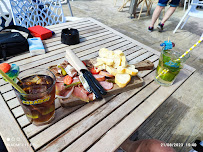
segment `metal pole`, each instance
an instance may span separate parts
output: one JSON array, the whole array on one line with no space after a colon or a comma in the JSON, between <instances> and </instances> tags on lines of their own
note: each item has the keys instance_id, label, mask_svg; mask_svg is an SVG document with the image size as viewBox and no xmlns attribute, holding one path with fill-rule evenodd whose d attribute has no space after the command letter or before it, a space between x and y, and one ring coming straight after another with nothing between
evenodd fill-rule
<instances>
[{"instance_id":1,"label":"metal pole","mask_svg":"<svg viewBox=\"0 0 203 152\"><path fill-rule=\"evenodd\" d=\"M67 2L70 12L70 13L73 18L73 15L71 7L69 0L67 0Z\"/></svg>"}]
</instances>

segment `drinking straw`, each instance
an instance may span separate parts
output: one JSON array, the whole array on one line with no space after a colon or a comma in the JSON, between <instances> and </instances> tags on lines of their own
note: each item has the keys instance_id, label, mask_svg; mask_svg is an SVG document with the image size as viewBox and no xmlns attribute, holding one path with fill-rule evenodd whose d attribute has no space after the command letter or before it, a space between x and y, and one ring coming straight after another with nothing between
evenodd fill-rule
<instances>
[{"instance_id":1,"label":"drinking straw","mask_svg":"<svg viewBox=\"0 0 203 152\"><path fill-rule=\"evenodd\" d=\"M174 61L179 61L192 50L200 43L202 42L203 38L202 36L199 41L196 43L182 55L176 60ZM157 79L162 75L167 73L169 70L167 69L168 70L164 69L156 78Z\"/></svg>"},{"instance_id":2,"label":"drinking straw","mask_svg":"<svg viewBox=\"0 0 203 152\"><path fill-rule=\"evenodd\" d=\"M186 55L194 48L200 43L201 43L201 42L203 39L203 37L201 37L199 41L195 44L188 50L181 56L176 60L178 61L180 60Z\"/></svg>"},{"instance_id":3,"label":"drinking straw","mask_svg":"<svg viewBox=\"0 0 203 152\"><path fill-rule=\"evenodd\" d=\"M0 73L12 86L21 93L24 94L26 94L26 92L20 87L11 79L10 80L9 76L7 76L0 68Z\"/></svg>"}]
</instances>

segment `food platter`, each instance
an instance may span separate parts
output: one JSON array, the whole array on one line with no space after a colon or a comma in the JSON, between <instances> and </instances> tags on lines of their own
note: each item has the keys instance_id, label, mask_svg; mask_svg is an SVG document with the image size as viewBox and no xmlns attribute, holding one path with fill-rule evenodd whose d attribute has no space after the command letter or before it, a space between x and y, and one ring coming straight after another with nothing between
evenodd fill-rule
<instances>
[{"instance_id":1,"label":"food platter","mask_svg":"<svg viewBox=\"0 0 203 152\"><path fill-rule=\"evenodd\" d=\"M107 93L104 97L103 95L104 98L110 96L117 94L133 89L140 87L144 85L144 80L137 75L132 77L131 78L130 82L126 86L122 88L120 87L115 83L113 83L113 85L112 89L108 90L107 89ZM58 97L60 102L63 107L71 107L84 104L87 104L89 101L88 102L80 99L79 98L72 95L67 98L62 98ZM153 63L147 60L134 64L134 65L139 71L148 70L154 69L152 68L154 67ZM88 60L84 60L83 62L86 65L88 69L91 69L96 62L96 59L92 59ZM105 80L115 80L115 78L108 79L108 78ZM94 99L94 101L100 101L95 99ZM65 63L60 64L63 65L63 64ZM51 67L53 67L52 65ZM91 100L90 102L92 102Z\"/></svg>"}]
</instances>

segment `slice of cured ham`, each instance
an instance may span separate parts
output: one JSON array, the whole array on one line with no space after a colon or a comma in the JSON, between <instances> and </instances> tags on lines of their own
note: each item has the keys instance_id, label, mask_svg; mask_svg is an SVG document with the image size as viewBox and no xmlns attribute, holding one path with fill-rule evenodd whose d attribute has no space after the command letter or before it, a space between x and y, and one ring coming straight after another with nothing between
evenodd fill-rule
<instances>
[{"instance_id":1,"label":"slice of cured ham","mask_svg":"<svg viewBox=\"0 0 203 152\"><path fill-rule=\"evenodd\" d=\"M106 90L111 90L113 87L113 83L104 81L100 81L99 83L100 83L102 87Z\"/></svg>"},{"instance_id":2,"label":"slice of cured ham","mask_svg":"<svg viewBox=\"0 0 203 152\"><path fill-rule=\"evenodd\" d=\"M88 96L89 92L87 91L82 87L75 87L73 91L73 94L72 95L79 98L83 101L89 102L89 97Z\"/></svg>"},{"instance_id":3,"label":"slice of cured ham","mask_svg":"<svg viewBox=\"0 0 203 152\"><path fill-rule=\"evenodd\" d=\"M73 82L71 83L75 83L80 81L78 76L73 78Z\"/></svg>"},{"instance_id":4,"label":"slice of cured ham","mask_svg":"<svg viewBox=\"0 0 203 152\"><path fill-rule=\"evenodd\" d=\"M71 96L74 89L74 87L72 87L68 89L63 90L65 91L63 95L64 96L56 95L56 97L63 99L69 98Z\"/></svg>"},{"instance_id":5,"label":"slice of cured ham","mask_svg":"<svg viewBox=\"0 0 203 152\"><path fill-rule=\"evenodd\" d=\"M62 82L60 83L64 82L64 77L62 77L58 76L57 78L56 76L56 82Z\"/></svg>"},{"instance_id":6,"label":"slice of cured ham","mask_svg":"<svg viewBox=\"0 0 203 152\"><path fill-rule=\"evenodd\" d=\"M55 86L56 88L56 95L61 96L65 96L63 97L67 96L68 93L72 88L73 87L69 88L65 88L64 83L60 82L57 82Z\"/></svg>"}]
</instances>

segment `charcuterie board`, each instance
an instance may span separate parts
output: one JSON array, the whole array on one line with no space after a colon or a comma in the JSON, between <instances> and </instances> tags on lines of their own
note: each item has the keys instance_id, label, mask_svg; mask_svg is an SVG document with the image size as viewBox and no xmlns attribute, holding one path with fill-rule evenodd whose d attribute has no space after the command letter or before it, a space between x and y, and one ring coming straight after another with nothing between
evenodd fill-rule
<instances>
[{"instance_id":1,"label":"charcuterie board","mask_svg":"<svg viewBox=\"0 0 203 152\"><path fill-rule=\"evenodd\" d=\"M112 89L107 91L107 93L104 97L103 95L104 98L110 96L117 94L133 89L140 87L144 85L144 83L143 79L136 75L137 76L132 76L130 81L126 86L122 88L118 86L118 85L114 83ZM87 104L88 102L80 100L80 99L71 95L71 96L66 99L59 98L59 100L62 106L65 107L71 107L84 104ZM149 70L153 69L154 65L150 61L146 60L147 61L143 61L136 64L134 64L136 68L140 71L147 70ZM94 64L95 60L94 59L88 60L87 60L83 62L87 63L87 67L90 68ZM97 99L93 100L96 101L96 100ZM92 102L91 100L90 102Z\"/></svg>"},{"instance_id":2,"label":"charcuterie board","mask_svg":"<svg viewBox=\"0 0 203 152\"><path fill-rule=\"evenodd\" d=\"M126 87L122 88L118 87L117 83L116 85L115 83L113 87L111 90L108 90L106 95L102 97L106 97L121 93L129 90L137 88L143 86L144 82L143 79L138 76L135 76L131 78L131 80ZM70 107L79 105L89 103L84 101L83 101L73 96L68 97L70 98L64 99L59 99L60 102L63 107Z\"/></svg>"}]
</instances>

